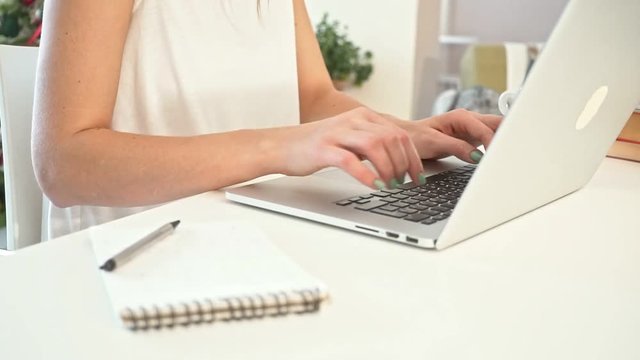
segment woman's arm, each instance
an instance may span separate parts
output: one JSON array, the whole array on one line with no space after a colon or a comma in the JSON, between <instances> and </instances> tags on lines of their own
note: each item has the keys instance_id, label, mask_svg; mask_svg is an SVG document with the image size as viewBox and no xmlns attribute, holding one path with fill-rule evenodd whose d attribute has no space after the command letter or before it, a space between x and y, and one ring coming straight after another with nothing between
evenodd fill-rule
<instances>
[{"instance_id":1,"label":"woman's arm","mask_svg":"<svg viewBox=\"0 0 640 360\"><path fill-rule=\"evenodd\" d=\"M488 147L495 131L499 125L501 117L490 115L483 115L463 110L457 110L436 117L415 121L402 120L387 114L379 114L408 133L422 159L434 159L452 155L469 162L477 162L480 153L475 149L481 144ZM306 10L304 0L294 0L296 23L296 42L301 122L305 123L325 118L363 105L343 92L337 91L333 86Z\"/></svg>"},{"instance_id":2,"label":"woman's arm","mask_svg":"<svg viewBox=\"0 0 640 360\"><path fill-rule=\"evenodd\" d=\"M58 206L85 205L114 206L136 206L160 203L237 183L270 173L305 175L329 166L339 166L367 186L380 188L408 171L417 181L422 168L416 151L404 132L379 115L365 109L358 109L309 124L291 127L256 130L246 130L189 137L160 137L118 132L111 129L123 51L132 9L133 0L47 0L35 94L32 152L37 178L46 195ZM377 171L373 171L359 161L360 156L372 160Z\"/></svg>"}]
</instances>

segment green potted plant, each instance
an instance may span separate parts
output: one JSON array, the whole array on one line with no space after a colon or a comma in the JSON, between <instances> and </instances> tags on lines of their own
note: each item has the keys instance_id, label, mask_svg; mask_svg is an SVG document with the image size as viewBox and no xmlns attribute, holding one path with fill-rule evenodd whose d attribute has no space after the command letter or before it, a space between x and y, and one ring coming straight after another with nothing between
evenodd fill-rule
<instances>
[{"instance_id":1,"label":"green potted plant","mask_svg":"<svg viewBox=\"0 0 640 360\"><path fill-rule=\"evenodd\" d=\"M330 21L328 16L325 12L321 22L316 26L316 35L327 68L335 87L340 91L350 85L360 86L369 79L373 71L372 59L373 55L371 51L367 51L361 52L361 49L357 46L348 38L346 26L342 26L338 21Z\"/></svg>"},{"instance_id":2,"label":"green potted plant","mask_svg":"<svg viewBox=\"0 0 640 360\"><path fill-rule=\"evenodd\" d=\"M23 45L38 45L42 26L42 12L44 0L0 0L0 44Z\"/></svg>"}]
</instances>

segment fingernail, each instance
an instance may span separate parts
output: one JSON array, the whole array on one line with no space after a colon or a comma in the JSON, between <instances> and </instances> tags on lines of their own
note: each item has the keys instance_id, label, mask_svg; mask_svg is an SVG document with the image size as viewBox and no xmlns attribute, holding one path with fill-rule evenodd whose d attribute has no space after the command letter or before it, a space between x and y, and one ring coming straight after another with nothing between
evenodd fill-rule
<instances>
[{"instance_id":1,"label":"fingernail","mask_svg":"<svg viewBox=\"0 0 640 360\"><path fill-rule=\"evenodd\" d=\"M386 187L385 182L380 179L375 179L373 183L376 188L380 190L384 190Z\"/></svg>"},{"instance_id":2,"label":"fingernail","mask_svg":"<svg viewBox=\"0 0 640 360\"><path fill-rule=\"evenodd\" d=\"M400 184L398 180L394 178L392 178L389 184L391 189L397 189Z\"/></svg>"},{"instance_id":3,"label":"fingernail","mask_svg":"<svg viewBox=\"0 0 640 360\"><path fill-rule=\"evenodd\" d=\"M476 163L479 163L482 158L484 154L480 151L476 149L477 150L473 150L470 154L470 158Z\"/></svg>"},{"instance_id":4,"label":"fingernail","mask_svg":"<svg viewBox=\"0 0 640 360\"><path fill-rule=\"evenodd\" d=\"M426 174L424 173L419 173L418 176L418 180L420 185L425 185L426 183Z\"/></svg>"}]
</instances>

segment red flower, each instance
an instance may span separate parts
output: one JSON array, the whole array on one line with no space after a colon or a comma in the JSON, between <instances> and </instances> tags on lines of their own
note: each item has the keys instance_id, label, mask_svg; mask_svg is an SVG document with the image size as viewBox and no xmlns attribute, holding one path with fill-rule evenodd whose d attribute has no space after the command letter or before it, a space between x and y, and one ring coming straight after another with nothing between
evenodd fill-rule
<instances>
[{"instance_id":1,"label":"red flower","mask_svg":"<svg viewBox=\"0 0 640 360\"><path fill-rule=\"evenodd\" d=\"M36 29L29 39L27 40L26 44L32 46L30 45L34 45L39 39L41 35L42 28L42 24L40 24Z\"/></svg>"},{"instance_id":2,"label":"red flower","mask_svg":"<svg viewBox=\"0 0 640 360\"><path fill-rule=\"evenodd\" d=\"M26 6L30 6L36 1L34 0L21 0L22 4Z\"/></svg>"}]
</instances>

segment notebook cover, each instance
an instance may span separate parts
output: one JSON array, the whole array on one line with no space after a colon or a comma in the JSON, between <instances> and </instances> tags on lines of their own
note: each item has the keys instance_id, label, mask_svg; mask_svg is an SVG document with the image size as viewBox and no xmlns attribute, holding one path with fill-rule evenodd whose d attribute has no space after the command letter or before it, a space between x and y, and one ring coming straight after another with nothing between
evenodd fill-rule
<instances>
[{"instance_id":1,"label":"notebook cover","mask_svg":"<svg viewBox=\"0 0 640 360\"><path fill-rule=\"evenodd\" d=\"M91 228L91 240L97 260L96 269L100 274L117 317L122 317L126 310L143 309L147 312L170 305L174 310L184 304L201 303L225 299L258 296L267 301L269 294L289 293L296 290L315 289L326 294L326 288L322 282L307 273L274 245L259 228L245 222L211 222L205 223L182 222L170 236L157 242L129 261L121 265L111 272L98 270L98 266L119 250L140 238L153 229L145 226L116 228L106 232L96 228Z\"/></svg>"}]
</instances>

